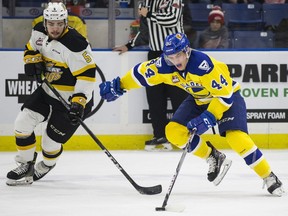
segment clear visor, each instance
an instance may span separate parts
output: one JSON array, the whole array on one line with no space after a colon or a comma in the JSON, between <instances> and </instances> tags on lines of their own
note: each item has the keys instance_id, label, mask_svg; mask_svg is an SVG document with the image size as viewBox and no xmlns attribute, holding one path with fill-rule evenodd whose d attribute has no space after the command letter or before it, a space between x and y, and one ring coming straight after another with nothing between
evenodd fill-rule
<instances>
[{"instance_id":1,"label":"clear visor","mask_svg":"<svg viewBox=\"0 0 288 216\"><path fill-rule=\"evenodd\" d=\"M175 54L169 55L165 55L164 53L164 59L167 64L167 65L172 66L174 66L182 63L187 60L190 56L190 50L186 51L182 51Z\"/></svg>"}]
</instances>

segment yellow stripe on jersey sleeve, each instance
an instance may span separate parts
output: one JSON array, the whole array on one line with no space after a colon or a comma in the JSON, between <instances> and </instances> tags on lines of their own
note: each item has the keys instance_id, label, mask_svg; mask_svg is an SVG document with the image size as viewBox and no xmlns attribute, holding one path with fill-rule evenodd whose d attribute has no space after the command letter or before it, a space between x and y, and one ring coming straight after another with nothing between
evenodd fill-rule
<instances>
[{"instance_id":1,"label":"yellow stripe on jersey sleeve","mask_svg":"<svg viewBox=\"0 0 288 216\"><path fill-rule=\"evenodd\" d=\"M58 90L63 91L72 91L70 92L74 91L74 86L61 85L57 85L53 84L53 87Z\"/></svg>"},{"instance_id":2,"label":"yellow stripe on jersey sleeve","mask_svg":"<svg viewBox=\"0 0 288 216\"><path fill-rule=\"evenodd\" d=\"M96 68L96 65L94 64L91 64L87 65L84 67L78 70L72 72L73 76L76 76L81 74L90 69Z\"/></svg>"},{"instance_id":3,"label":"yellow stripe on jersey sleeve","mask_svg":"<svg viewBox=\"0 0 288 216\"><path fill-rule=\"evenodd\" d=\"M29 41L26 45L26 46L28 50L34 50L31 44L30 43ZM25 52L26 52L26 51L25 50Z\"/></svg>"},{"instance_id":4,"label":"yellow stripe on jersey sleeve","mask_svg":"<svg viewBox=\"0 0 288 216\"><path fill-rule=\"evenodd\" d=\"M77 79L80 80L91 82L96 82L96 78L94 77L81 76L77 76Z\"/></svg>"}]
</instances>

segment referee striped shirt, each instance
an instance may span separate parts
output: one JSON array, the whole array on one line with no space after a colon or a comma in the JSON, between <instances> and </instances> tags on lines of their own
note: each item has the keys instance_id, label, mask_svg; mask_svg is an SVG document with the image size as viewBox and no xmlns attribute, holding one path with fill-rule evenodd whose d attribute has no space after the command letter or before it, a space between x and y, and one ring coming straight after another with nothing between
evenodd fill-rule
<instances>
[{"instance_id":1,"label":"referee striped shirt","mask_svg":"<svg viewBox=\"0 0 288 216\"><path fill-rule=\"evenodd\" d=\"M165 39L168 35L180 32L184 33L183 24L183 17L182 13L183 7L182 0L145 0L145 6L149 8L149 11L147 15L147 23L149 31L149 46L152 51L162 51ZM128 43L133 47L135 46L135 41L137 40L137 36L142 33L139 31L135 38Z\"/></svg>"}]
</instances>

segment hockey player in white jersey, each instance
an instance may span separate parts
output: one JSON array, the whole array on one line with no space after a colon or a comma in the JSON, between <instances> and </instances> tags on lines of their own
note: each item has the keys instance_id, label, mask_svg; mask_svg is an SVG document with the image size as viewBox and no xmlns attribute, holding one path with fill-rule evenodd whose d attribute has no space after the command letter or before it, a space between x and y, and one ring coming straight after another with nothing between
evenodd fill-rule
<instances>
[{"instance_id":1,"label":"hockey player in white jersey","mask_svg":"<svg viewBox=\"0 0 288 216\"><path fill-rule=\"evenodd\" d=\"M24 53L25 73L27 76L36 77L37 81L42 84L32 93L22 107L15 121L15 127L16 145L18 152L15 159L19 166L7 173L7 185L13 186L17 185L30 184L40 179L48 173L51 169L55 167L57 161L63 150L62 146L74 133L79 126L77 119L80 118L84 119L86 115L90 112L93 104L93 92L95 81L96 65L92 57L92 50L87 40L74 29L67 26L67 9L63 3L49 3L47 7L43 12L44 20L44 27L41 22L34 27L29 41L26 45ZM42 135L42 140L41 144L43 159L37 163L36 142L34 130L36 126L45 121L47 125ZM47 79L60 94L70 105L69 112L43 82L43 78Z\"/></svg>"}]
</instances>

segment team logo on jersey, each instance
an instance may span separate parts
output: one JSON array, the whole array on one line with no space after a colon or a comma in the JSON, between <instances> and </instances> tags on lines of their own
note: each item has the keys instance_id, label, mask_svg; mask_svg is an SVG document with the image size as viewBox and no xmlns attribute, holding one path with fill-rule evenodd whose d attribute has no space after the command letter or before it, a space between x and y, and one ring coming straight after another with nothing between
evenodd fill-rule
<instances>
[{"instance_id":1,"label":"team logo on jersey","mask_svg":"<svg viewBox=\"0 0 288 216\"><path fill-rule=\"evenodd\" d=\"M177 77L179 76L174 75L176 76L172 76L172 83L176 83L180 82L179 78Z\"/></svg>"},{"instance_id":2,"label":"team logo on jersey","mask_svg":"<svg viewBox=\"0 0 288 216\"><path fill-rule=\"evenodd\" d=\"M156 67L160 68L162 66L161 59L160 57L156 62Z\"/></svg>"},{"instance_id":3,"label":"team logo on jersey","mask_svg":"<svg viewBox=\"0 0 288 216\"><path fill-rule=\"evenodd\" d=\"M36 41L36 45L41 46L42 46L43 42L43 38L38 38Z\"/></svg>"},{"instance_id":4,"label":"team logo on jersey","mask_svg":"<svg viewBox=\"0 0 288 216\"><path fill-rule=\"evenodd\" d=\"M49 62L50 63L46 63L46 70L47 72L45 74L46 79L50 82L55 81L60 79L63 72L61 69L62 68L55 67L55 63Z\"/></svg>"},{"instance_id":5,"label":"team logo on jersey","mask_svg":"<svg viewBox=\"0 0 288 216\"><path fill-rule=\"evenodd\" d=\"M50 82L55 81L60 79L61 77L62 71L61 73L55 72L49 73L51 72L49 72L45 73L45 75L46 79Z\"/></svg>"},{"instance_id":6,"label":"team logo on jersey","mask_svg":"<svg viewBox=\"0 0 288 216\"><path fill-rule=\"evenodd\" d=\"M200 92L203 88L203 86L199 83L197 83L192 81L188 83L182 83L181 85L184 89L186 91L193 95L193 97L198 98L199 98L199 90ZM207 96L205 93L205 95L201 95L200 98L203 98L205 96L205 97ZM195 93L195 92L198 92L196 96Z\"/></svg>"},{"instance_id":7,"label":"team logo on jersey","mask_svg":"<svg viewBox=\"0 0 288 216\"><path fill-rule=\"evenodd\" d=\"M207 61L205 60L204 59L198 67L199 69L207 71L211 68L210 67Z\"/></svg>"}]
</instances>

